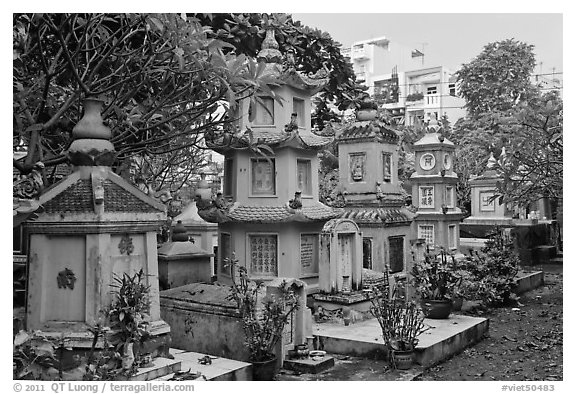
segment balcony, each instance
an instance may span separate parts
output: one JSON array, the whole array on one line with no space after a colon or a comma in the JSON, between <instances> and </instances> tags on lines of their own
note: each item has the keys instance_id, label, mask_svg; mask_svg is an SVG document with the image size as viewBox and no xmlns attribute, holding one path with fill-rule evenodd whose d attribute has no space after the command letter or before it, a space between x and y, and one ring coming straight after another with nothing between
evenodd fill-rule
<instances>
[{"instance_id":1,"label":"balcony","mask_svg":"<svg viewBox=\"0 0 576 394\"><path fill-rule=\"evenodd\" d=\"M417 93L412 93L407 96L406 95L405 104L407 106L413 106L418 105L423 103L424 95L419 92L415 92Z\"/></svg>"},{"instance_id":2,"label":"balcony","mask_svg":"<svg viewBox=\"0 0 576 394\"><path fill-rule=\"evenodd\" d=\"M438 107L440 104L440 95L438 94L429 94L431 95L426 95L424 98L424 105L427 107Z\"/></svg>"},{"instance_id":3,"label":"balcony","mask_svg":"<svg viewBox=\"0 0 576 394\"><path fill-rule=\"evenodd\" d=\"M342 55L342 56L346 57L350 57L351 59L351 48L341 48L340 51Z\"/></svg>"},{"instance_id":4,"label":"balcony","mask_svg":"<svg viewBox=\"0 0 576 394\"><path fill-rule=\"evenodd\" d=\"M352 49L352 54L351 58L354 60L367 59L368 55L366 49L364 45L355 45Z\"/></svg>"}]
</instances>

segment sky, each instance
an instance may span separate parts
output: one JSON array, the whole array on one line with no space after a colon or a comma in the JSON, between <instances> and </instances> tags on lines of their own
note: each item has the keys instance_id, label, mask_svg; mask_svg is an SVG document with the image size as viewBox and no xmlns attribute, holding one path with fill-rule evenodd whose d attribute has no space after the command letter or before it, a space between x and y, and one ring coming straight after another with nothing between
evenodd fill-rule
<instances>
[{"instance_id":1,"label":"sky","mask_svg":"<svg viewBox=\"0 0 576 394\"><path fill-rule=\"evenodd\" d=\"M469 62L480 53L486 44L505 39L512 38L534 45L534 52L537 60L536 73L563 72L563 15L559 13L506 14L484 13L355 13L345 12L343 13L292 13L293 19L301 21L304 25L317 28L330 34L332 38L345 46L349 46L354 42L384 36L391 41L409 46L424 52L426 56L426 64L430 66L443 65L455 71L464 63Z\"/></svg>"}]
</instances>

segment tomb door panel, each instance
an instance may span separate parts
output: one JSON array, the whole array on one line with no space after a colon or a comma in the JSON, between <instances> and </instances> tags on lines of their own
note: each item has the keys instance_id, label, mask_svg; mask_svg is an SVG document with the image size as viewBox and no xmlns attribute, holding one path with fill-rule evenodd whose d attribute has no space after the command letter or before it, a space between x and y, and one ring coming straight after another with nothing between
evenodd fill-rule
<instances>
[{"instance_id":1,"label":"tomb door panel","mask_svg":"<svg viewBox=\"0 0 576 394\"><path fill-rule=\"evenodd\" d=\"M338 234L339 265L340 269L339 275L343 281L343 288L347 288L350 289L352 272L353 246L353 234Z\"/></svg>"},{"instance_id":2,"label":"tomb door panel","mask_svg":"<svg viewBox=\"0 0 576 394\"><path fill-rule=\"evenodd\" d=\"M43 280L43 284L46 288L45 297L42 301L44 305L45 315L45 320L52 321L81 322L85 320L86 300L86 265L85 238L78 236L58 236L50 238L50 242L53 246L49 252L51 257L46 260L47 265L44 269L48 274Z\"/></svg>"}]
</instances>

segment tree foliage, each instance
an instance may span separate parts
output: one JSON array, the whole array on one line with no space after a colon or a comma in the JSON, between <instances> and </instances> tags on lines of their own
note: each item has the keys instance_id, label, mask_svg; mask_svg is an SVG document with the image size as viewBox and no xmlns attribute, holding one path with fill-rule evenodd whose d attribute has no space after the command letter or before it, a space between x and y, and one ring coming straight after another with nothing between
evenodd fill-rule
<instances>
[{"instance_id":1,"label":"tree foliage","mask_svg":"<svg viewBox=\"0 0 576 394\"><path fill-rule=\"evenodd\" d=\"M128 161L155 163L148 174L163 177L177 170L181 163L171 164L173 157L202 156L204 133L223 132L234 120L234 107L239 100L253 96L256 91L270 92L268 84L275 82L254 59L260 48L267 25L274 27L281 50L295 49L298 70L308 73L327 66L331 71L330 83L321 96L342 108L351 105L360 89L356 86L351 65L340 53L338 44L326 33L304 26L284 14L13 14L13 149L27 151L26 159L12 162L21 173L29 173L36 162L41 161L45 164L44 177L57 164L66 162L66 150L71 141L71 130L82 115L83 99L88 96L102 96L107 100L102 114L106 123L113 131L112 141L118 154L118 169ZM198 169L187 166L188 173ZM320 111L330 111L326 105Z\"/></svg>"},{"instance_id":2,"label":"tree foliage","mask_svg":"<svg viewBox=\"0 0 576 394\"><path fill-rule=\"evenodd\" d=\"M448 136L457 146L455 168L461 177L458 186L459 198L467 205L470 199L470 176L483 174L491 152L499 160L497 169L505 179L497 186L501 201L525 206L543 197L561 198L563 173L562 163L563 147L563 106L562 99L557 91L542 91L529 80L535 64L535 58L532 45L509 39L487 45L481 54L457 72L461 94L467 101L468 116L458 121Z\"/></svg>"},{"instance_id":3,"label":"tree foliage","mask_svg":"<svg viewBox=\"0 0 576 394\"><path fill-rule=\"evenodd\" d=\"M222 115L222 101L233 107L238 100L266 87L266 78L254 60L242 55L224 54L223 50L230 45L220 40L209 38L206 28L192 18L177 14L15 14L13 18L13 111L14 115L13 144L15 148L26 146L27 157L24 163L13 162L21 172L29 171L37 160L41 160L47 166L65 162L65 151L70 142L72 128L81 116L83 97L100 96L107 100L102 116L113 131L112 140L120 162L135 156L166 155L191 147L202 147L202 136L205 131L224 126L227 121Z\"/></svg>"},{"instance_id":4,"label":"tree foliage","mask_svg":"<svg viewBox=\"0 0 576 394\"><path fill-rule=\"evenodd\" d=\"M479 55L456 72L457 79L459 83L459 92L466 101L466 108L470 116L475 117L487 112L498 110L503 111L511 109L521 100L525 100L535 92L535 88L530 82L530 77L536 63L532 45L517 41L513 39L509 39L487 44Z\"/></svg>"},{"instance_id":5,"label":"tree foliage","mask_svg":"<svg viewBox=\"0 0 576 394\"><path fill-rule=\"evenodd\" d=\"M290 14L273 14L269 15L240 13L242 14L194 14L201 24L210 27L210 36L220 39L233 46L235 51L253 57L257 55L265 35L264 26L272 26L281 52L286 53L289 49L294 50L297 70L311 75L326 66L331 72L328 84L320 93L316 102L317 106L312 120L321 130L326 121L334 118L334 113L326 103L330 103L340 110L344 110L357 105L367 87L358 84L350 61L340 53L340 44L332 39L328 33L304 25L299 21L293 20Z\"/></svg>"}]
</instances>

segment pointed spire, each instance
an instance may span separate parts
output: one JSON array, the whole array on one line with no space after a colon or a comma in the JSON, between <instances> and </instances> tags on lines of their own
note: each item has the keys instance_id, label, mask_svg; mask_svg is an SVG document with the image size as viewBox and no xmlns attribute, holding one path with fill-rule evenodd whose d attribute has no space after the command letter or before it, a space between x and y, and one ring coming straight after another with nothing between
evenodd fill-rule
<instances>
[{"instance_id":1,"label":"pointed spire","mask_svg":"<svg viewBox=\"0 0 576 394\"><path fill-rule=\"evenodd\" d=\"M491 151L487 164L486 168L489 170L494 169L494 168L497 164L497 162L492 152Z\"/></svg>"}]
</instances>

